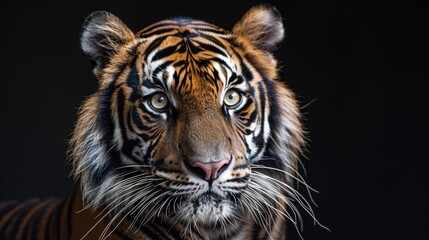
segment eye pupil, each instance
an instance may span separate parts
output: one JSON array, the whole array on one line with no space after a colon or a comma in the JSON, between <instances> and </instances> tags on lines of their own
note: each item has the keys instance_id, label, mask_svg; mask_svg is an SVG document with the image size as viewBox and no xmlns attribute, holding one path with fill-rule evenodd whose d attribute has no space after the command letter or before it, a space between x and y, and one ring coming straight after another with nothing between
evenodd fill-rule
<instances>
[{"instance_id":1,"label":"eye pupil","mask_svg":"<svg viewBox=\"0 0 429 240\"><path fill-rule=\"evenodd\" d=\"M163 96L159 96L157 100L158 103L161 103L165 101L165 98Z\"/></svg>"}]
</instances>

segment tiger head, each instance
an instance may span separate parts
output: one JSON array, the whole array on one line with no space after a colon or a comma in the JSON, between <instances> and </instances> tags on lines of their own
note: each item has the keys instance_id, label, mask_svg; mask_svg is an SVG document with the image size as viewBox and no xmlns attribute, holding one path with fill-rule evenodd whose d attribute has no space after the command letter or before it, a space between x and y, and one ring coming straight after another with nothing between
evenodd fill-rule
<instances>
[{"instance_id":1,"label":"tiger head","mask_svg":"<svg viewBox=\"0 0 429 240\"><path fill-rule=\"evenodd\" d=\"M284 30L281 16L273 6L259 5L250 9L234 27L229 31L203 21L185 18L179 18L160 21L134 33L113 14L102 11L92 13L84 22L81 39L81 48L92 63L94 73L99 83L98 91L89 97L80 109L78 119L72 138L70 148L74 176L80 182L85 202L94 208L107 207L114 215L127 217L138 225L158 219L202 230L221 229L224 235L237 230L239 224L251 221L269 231L279 220L291 215L285 211L290 198L297 198L297 194L293 188L299 154L304 143L299 110L293 94L279 79L278 66L273 53L284 38Z\"/></svg>"}]
</instances>

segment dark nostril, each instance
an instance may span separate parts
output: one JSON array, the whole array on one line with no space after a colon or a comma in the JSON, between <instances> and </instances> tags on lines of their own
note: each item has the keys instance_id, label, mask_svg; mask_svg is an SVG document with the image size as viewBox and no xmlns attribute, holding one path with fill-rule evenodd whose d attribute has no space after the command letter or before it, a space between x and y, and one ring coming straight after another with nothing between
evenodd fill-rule
<instances>
[{"instance_id":1,"label":"dark nostril","mask_svg":"<svg viewBox=\"0 0 429 240\"><path fill-rule=\"evenodd\" d=\"M229 161L226 159L221 160L223 161L206 163L200 162L194 162L192 165L193 168L192 171L205 180L212 180L217 179L220 174L225 171L229 164Z\"/></svg>"},{"instance_id":2,"label":"dark nostril","mask_svg":"<svg viewBox=\"0 0 429 240\"><path fill-rule=\"evenodd\" d=\"M230 165L230 161L226 160L228 161L222 165L217 172L217 174L216 178L220 176L228 167Z\"/></svg>"},{"instance_id":3,"label":"dark nostril","mask_svg":"<svg viewBox=\"0 0 429 240\"><path fill-rule=\"evenodd\" d=\"M206 171L203 171L205 170L199 167L197 167L191 166L191 170L198 176L203 179L208 180L204 178L206 177L207 174Z\"/></svg>"},{"instance_id":4,"label":"dark nostril","mask_svg":"<svg viewBox=\"0 0 429 240\"><path fill-rule=\"evenodd\" d=\"M192 165L187 162L189 161L185 161L185 166L192 172L196 175L203 179L204 179L206 174L204 170L202 168L190 166Z\"/></svg>"}]
</instances>

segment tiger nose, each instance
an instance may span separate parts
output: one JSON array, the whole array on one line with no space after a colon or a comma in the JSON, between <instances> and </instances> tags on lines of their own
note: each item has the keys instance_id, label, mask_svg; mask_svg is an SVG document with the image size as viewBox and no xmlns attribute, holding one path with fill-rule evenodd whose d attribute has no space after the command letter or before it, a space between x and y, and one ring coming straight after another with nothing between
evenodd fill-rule
<instances>
[{"instance_id":1,"label":"tiger nose","mask_svg":"<svg viewBox=\"0 0 429 240\"><path fill-rule=\"evenodd\" d=\"M201 174L200 174L203 179L207 181L208 180L214 180L226 169L230 162L226 159L224 159L218 162L212 162L206 163L198 161L193 163L192 166L193 167L197 169L200 169Z\"/></svg>"}]
</instances>

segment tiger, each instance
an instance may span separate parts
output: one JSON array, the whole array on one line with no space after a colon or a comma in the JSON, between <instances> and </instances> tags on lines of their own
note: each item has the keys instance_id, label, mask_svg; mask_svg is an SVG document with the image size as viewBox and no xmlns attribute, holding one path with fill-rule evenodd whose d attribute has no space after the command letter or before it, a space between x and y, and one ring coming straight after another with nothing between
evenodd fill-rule
<instances>
[{"instance_id":1,"label":"tiger","mask_svg":"<svg viewBox=\"0 0 429 240\"><path fill-rule=\"evenodd\" d=\"M298 171L306 144L306 139L299 104L295 94L280 77L280 67L274 53L283 42L285 30L282 16L273 5L259 4L249 9L231 29L227 30L205 21L185 17L171 18L154 23L135 33L114 14L106 11L94 11L84 21L81 32L80 45L84 54L90 61L93 73L98 82L98 89L85 99L78 111L77 118L69 144L68 157L76 187L72 194L65 199L33 199L28 202L0 202L0 239L202 239L206 240L225 239L285 239L288 222L296 226L300 217L298 206L313 216L312 204L295 188L299 183L308 186Z\"/></svg>"}]
</instances>

